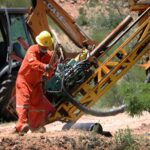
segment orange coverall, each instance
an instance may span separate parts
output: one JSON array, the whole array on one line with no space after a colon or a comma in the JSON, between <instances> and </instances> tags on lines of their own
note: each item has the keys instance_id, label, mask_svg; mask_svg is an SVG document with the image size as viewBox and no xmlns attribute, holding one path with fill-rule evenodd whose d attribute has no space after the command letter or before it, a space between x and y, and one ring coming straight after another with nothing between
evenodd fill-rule
<instances>
[{"instance_id":1,"label":"orange coverall","mask_svg":"<svg viewBox=\"0 0 150 150\"><path fill-rule=\"evenodd\" d=\"M43 74L45 71L45 65L48 64L53 52L49 51L45 53L40 52L39 47L38 45L32 45L28 50L23 61L19 71L18 74L16 82L16 109L18 116L18 121L16 125L16 130L19 132L25 123L29 123L30 128L34 130L35 129L41 126L45 121L49 113L53 113L55 110L51 103L49 101L44 95L42 87L42 78ZM53 73L53 70L49 70L49 77L51 77Z\"/></svg>"}]
</instances>

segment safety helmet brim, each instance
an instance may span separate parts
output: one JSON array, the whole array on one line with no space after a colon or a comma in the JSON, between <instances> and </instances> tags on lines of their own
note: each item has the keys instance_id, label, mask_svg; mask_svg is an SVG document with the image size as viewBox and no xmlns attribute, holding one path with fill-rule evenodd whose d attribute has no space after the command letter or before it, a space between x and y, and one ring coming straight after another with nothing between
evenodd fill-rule
<instances>
[{"instance_id":1,"label":"safety helmet brim","mask_svg":"<svg viewBox=\"0 0 150 150\"><path fill-rule=\"evenodd\" d=\"M37 44L41 46L50 48L51 46L51 44L46 43L48 44L43 44L40 40L38 35L36 38L36 40Z\"/></svg>"},{"instance_id":2,"label":"safety helmet brim","mask_svg":"<svg viewBox=\"0 0 150 150\"><path fill-rule=\"evenodd\" d=\"M42 32L38 35L37 35L35 39L38 45L49 48L52 48L53 46L53 40L50 34L51 33L46 32L48 31L44 31Z\"/></svg>"}]
</instances>

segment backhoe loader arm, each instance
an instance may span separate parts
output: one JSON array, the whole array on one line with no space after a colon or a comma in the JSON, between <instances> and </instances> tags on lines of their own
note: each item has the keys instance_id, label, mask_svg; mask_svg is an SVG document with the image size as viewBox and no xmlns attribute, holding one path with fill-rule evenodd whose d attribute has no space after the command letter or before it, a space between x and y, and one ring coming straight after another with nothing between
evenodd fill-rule
<instances>
[{"instance_id":1,"label":"backhoe loader arm","mask_svg":"<svg viewBox=\"0 0 150 150\"><path fill-rule=\"evenodd\" d=\"M50 31L48 24L47 16L51 18L68 36L77 46L81 48L85 47L88 49L92 47L97 43L87 37L80 29L75 22L71 16L61 7L53 0L32 0L32 8L27 18L27 23L33 37L34 37L38 34L43 30L47 30Z\"/></svg>"}]
</instances>

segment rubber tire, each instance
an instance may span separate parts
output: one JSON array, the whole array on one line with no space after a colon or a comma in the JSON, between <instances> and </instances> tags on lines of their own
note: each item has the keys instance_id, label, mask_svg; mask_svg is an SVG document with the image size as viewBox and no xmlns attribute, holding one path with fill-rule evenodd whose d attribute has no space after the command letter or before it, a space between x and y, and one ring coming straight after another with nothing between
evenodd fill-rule
<instances>
[{"instance_id":1,"label":"rubber tire","mask_svg":"<svg viewBox=\"0 0 150 150\"><path fill-rule=\"evenodd\" d=\"M15 110L14 108L14 114L10 113L6 108L8 104L10 99L11 99L12 92L15 87L16 76L17 76L15 72L10 75L6 75L3 79L0 86L0 118L4 121L13 121L17 120L17 116Z\"/></svg>"}]
</instances>

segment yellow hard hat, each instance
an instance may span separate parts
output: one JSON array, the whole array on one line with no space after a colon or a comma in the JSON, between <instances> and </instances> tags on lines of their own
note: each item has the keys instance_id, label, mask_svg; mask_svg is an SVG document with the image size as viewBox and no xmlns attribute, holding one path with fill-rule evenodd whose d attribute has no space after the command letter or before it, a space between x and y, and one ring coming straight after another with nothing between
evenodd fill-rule
<instances>
[{"instance_id":1,"label":"yellow hard hat","mask_svg":"<svg viewBox=\"0 0 150 150\"><path fill-rule=\"evenodd\" d=\"M53 40L50 33L47 31L43 31L38 35L36 37L36 41L40 46L49 47L47 48L52 48L53 44Z\"/></svg>"}]
</instances>

